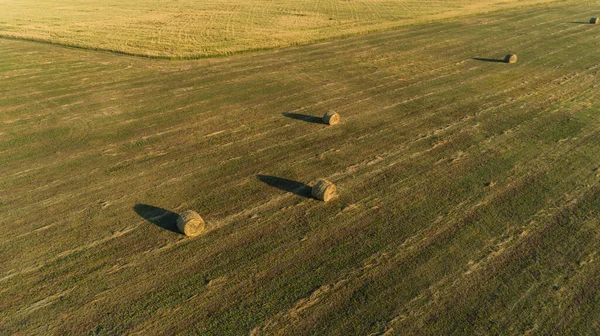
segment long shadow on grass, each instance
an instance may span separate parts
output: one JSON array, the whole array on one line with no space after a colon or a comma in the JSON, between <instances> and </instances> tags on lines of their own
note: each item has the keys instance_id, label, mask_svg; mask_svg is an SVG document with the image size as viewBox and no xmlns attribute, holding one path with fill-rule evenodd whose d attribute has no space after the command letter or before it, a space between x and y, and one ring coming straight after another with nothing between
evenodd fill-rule
<instances>
[{"instance_id":1,"label":"long shadow on grass","mask_svg":"<svg viewBox=\"0 0 600 336\"><path fill-rule=\"evenodd\" d=\"M322 118L317 117L313 116L300 114L296 113L286 112L287 113L282 113L282 115L289 118L303 121L313 123L317 123L321 124L323 123Z\"/></svg>"},{"instance_id":2,"label":"long shadow on grass","mask_svg":"<svg viewBox=\"0 0 600 336\"><path fill-rule=\"evenodd\" d=\"M165 209L145 204L135 204L134 209L138 215L150 222L162 228L170 231L179 233L176 224L177 219L179 215L178 214Z\"/></svg>"},{"instance_id":3,"label":"long shadow on grass","mask_svg":"<svg viewBox=\"0 0 600 336\"><path fill-rule=\"evenodd\" d=\"M505 61L503 60L498 59L482 58L477 57L475 58L471 58L474 60L487 62L500 63L505 63Z\"/></svg>"},{"instance_id":4,"label":"long shadow on grass","mask_svg":"<svg viewBox=\"0 0 600 336\"><path fill-rule=\"evenodd\" d=\"M276 177L272 176L262 175L257 175L257 178L261 181L271 186L294 194L300 196L309 198L311 195L311 187L303 183L283 178Z\"/></svg>"},{"instance_id":5,"label":"long shadow on grass","mask_svg":"<svg viewBox=\"0 0 600 336\"><path fill-rule=\"evenodd\" d=\"M570 22L568 23L575 24L591 24L590 22L586 22L580 21L582 22Z\"/></svg>"}]
</instances>

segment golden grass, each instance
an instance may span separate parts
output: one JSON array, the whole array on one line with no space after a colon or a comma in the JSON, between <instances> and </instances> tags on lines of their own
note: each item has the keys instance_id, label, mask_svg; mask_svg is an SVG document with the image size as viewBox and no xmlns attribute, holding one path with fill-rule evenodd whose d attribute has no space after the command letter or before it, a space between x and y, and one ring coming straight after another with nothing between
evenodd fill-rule
<instances>
[{"instance_id":1,"label":"golden grass","mask_svg":"<svg viewBox=\"0 0 600 336\"><path fill-rule=\"evenodd\" d=\"M26 0L0 1L0 36L38 40L66 45L156 57L169 57L190 58L229 54L245 51L286 46L385 29L404 25L450 18L456 16L539 3L546 3L553 0L459 0L445 1L391 0L299 0L295 1L281 0L223 0L207 1L185 0L133 0L129 1L109 0L86 2L76 0L50 1Z\"/></svg>"}]
</instances>

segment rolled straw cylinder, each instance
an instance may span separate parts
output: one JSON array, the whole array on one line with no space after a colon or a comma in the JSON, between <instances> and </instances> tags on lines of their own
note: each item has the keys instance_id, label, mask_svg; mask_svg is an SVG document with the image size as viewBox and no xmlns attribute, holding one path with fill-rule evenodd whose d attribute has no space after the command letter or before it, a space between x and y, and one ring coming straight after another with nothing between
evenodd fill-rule
<instances>
[{"instance_id":1,"label":"rolled straw cylinder","mask_svg":"<svg viewBox=\"0 0 600 336\"><path fill-rule=\"evenodd\" d=\"M205 225L204 221L199 214L191 210L187 210L180 215L177 219L177 226L180 232L181 232L187 236L195 236L201 233L204 229Z\"/></svg>"},{"instance_id":2,"label":"rolled straw cylinder","mask_svg":"<svg viewBox=\"0 0 600 336\"><path fill-rule=\"evenodd\" d=\"M508 63L516 63L518 59L516 54L507 54L504 59L505 62Z\"/></svg>"},{"instance_id":3,"label":"rolled straw cylinder","mask_svg":"<svg viewBox=\"0 0 600 336\"><path fill-rule=\"evenodd\" d=\"M328 125L334 125L340 122L340 117L338 113L331 111L329 111L325 113L323 117L323 122Z\"/></svg>"},{"instance_id":4,"label":"rolled straw cylinder","mask_svg":"<svg viewBox=\"0 0 600 336\"><path fill-rule=\"evenodd\" d=\"M315 198L327 202L334 196L336 192L336 188L334 184L324 179L320 179L312 188L311 194Z\"/></svg>"}]
</instances>

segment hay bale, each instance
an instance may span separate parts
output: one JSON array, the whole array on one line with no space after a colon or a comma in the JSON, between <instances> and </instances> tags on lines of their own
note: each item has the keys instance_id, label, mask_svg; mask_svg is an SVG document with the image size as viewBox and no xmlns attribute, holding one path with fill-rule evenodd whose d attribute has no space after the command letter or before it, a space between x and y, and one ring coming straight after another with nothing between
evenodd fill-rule
<instances>
[{"instance_id":1,"label":"hay bale","mask_svg":"<svg viewBox=\"0 0 600 336\"><path fill-rule=\"evenodd\" d=\"M323 117L323 122L328 125L334 125L340 122L340 118L339 114L333 111L329 111L325 113Z\"/></svg>"},{"instance_id":2,"label":"hay bale","mask_svg":"<svg viewBox=\"0 0 600 336\"><path fill-rule=\"evenodd\" d=\"M504 62L509 63L516 63L518 58L516 54L507 54L504 59Z\"/></svg>"},{"instance_id":3,"label":"hay bale","mask_svg":"<svg viewBox=\"0 0 600 336\"><path fill-rule=\"evenodd\" d=\"M324 179L320 179L312 188L311 194L315 198L327 202L334 196L336 192L336 188L334 184Z\"/></svg>"},{"instance_id":4,"label":"hay bale","mask_svg":"<svg viewBox=\"0 0 600 336\"><path fill-rule=\"evenodd\" d=\"M187 236L195 236L201 233L204 229L205 223L199 214L191 210L187 210L180 215L177 219L177 226L178 230Z\"/></svg>"},{"instance_id":5,"label":"hay bale","mask_svg":"<svg viewBox=\"0 0 600 336\"><path fill-rule=\"evenodd\" d=\"M591 24L598 24L600 20L599 18L591 18L590 21Z\"/></svg>"}]
</instances>

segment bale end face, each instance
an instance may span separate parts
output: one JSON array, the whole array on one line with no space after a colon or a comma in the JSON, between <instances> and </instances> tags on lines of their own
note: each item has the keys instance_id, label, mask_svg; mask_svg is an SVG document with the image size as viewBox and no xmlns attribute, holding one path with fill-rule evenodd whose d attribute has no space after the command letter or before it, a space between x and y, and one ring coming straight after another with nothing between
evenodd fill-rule
<instances>
[{"instance_id":1,"label":"bale end face","mask_svg":"<svg viewBox=\"0 0 600 336\"><path fill-rule=\"evenodd\" d=\"M591 18L590 21L591 24L598 24L600 20L599 18Z\"/></svg>"},{"instance_id":2,"label":"bale end face","mask_svg":"<svg viewBox=\"0 0 600 336\"><path fill-rule=\"evenodd\" d=\"M335 196L336 192L336 188L334 184L326 180L320 179L312 188L311 194L315 198L327 202Z\"/></svg>"},{"instance_id":3,"label":"bale end face","mask_svg":"<svg viewBox=\"0 0 600 336\"><path fill-rule=\"evenodd\" d=\"M204 229L205 223L199 214L191 210L187 210L180 215L177 219L177 226L180 232L188 236L195 236L201 233Z\"/></svg>"},{"instance_id":4,"label":"bale end face","mask_svg":"<svg viewBox=\"0 0 600 336\"><path fill-rule=\"evenodd\" d=\"M334 125L340 122L340 117L338 113L331 111L327 112L326 112L323 117L323 122L328 125Z\"/></svg>"},{"instance_id":5,"label":"bale end face","mask_svg":"<svg viewBox=\"0 0 600 336\"><path fill-rule=\"evenodd\" d=\"M516 54L507 54L504 59L504 62L509 63L516 63L518 58Z\"/></svg>"}]
</instances>

